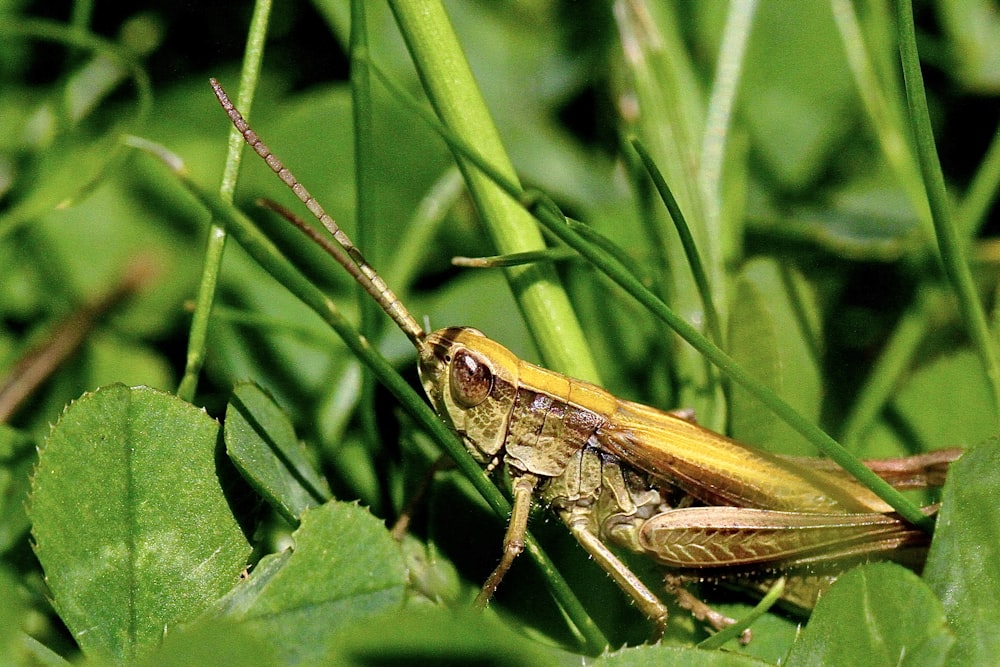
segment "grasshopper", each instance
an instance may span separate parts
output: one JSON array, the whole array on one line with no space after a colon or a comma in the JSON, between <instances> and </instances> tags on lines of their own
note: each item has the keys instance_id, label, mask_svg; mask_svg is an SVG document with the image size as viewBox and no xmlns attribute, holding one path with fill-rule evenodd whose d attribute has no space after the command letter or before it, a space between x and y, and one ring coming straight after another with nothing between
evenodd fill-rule
<instances>
[{"instance_id":1,"label":"grasshopper","mask_svg":"<svg viewBox=\"0 0 1000 667\"><path fill-rule=\"evenodd\" d=\"M656 637L664 633L668 608L623 562L609 544L648 556L670 570L665 582L684 607L717 630L735 623L686 591L685 583L698 578L753 587L787 573L797 583L785 597L805 610L848 563L887 558L920 567L930 538L897 515L889 505L840 469L819 460L784 457L756 450L698 425L690 417L619 399L604 389L528 363L475 328L450 326L427 334L347 236L250 127L214 78L211 85L224 110L245 140L334 237L338 248L288 211L282 214L317 240L365 289L416 347L420 381L435 411L458 433L472 457L490 474L503 467L509 475L514 501L499 563L483 585L476 603L485 606L522 549L533 499L552 507L579 543L654 624ZM874 471L898 487L941 484L948 464L962 453L953 449L922 456L868 462Z\"/></svg>"}]
</instances>

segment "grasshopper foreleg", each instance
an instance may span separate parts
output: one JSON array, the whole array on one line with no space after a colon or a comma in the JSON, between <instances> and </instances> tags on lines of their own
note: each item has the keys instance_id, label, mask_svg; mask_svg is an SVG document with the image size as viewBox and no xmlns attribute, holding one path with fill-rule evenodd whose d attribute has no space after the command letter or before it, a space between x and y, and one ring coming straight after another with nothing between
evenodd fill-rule
<instances>
[{"instance_id":1,"label":"grasshopper foreleg","mask_svg":"<svg viewBox=\"0 0 1000 667\"><path fill-rule=\"evenodd\" d=\"M391 534L395 540L400 541L404 538L409 529L410 522L418 507L423 501L437 473L453 467L453 461L443 454L431 466L425 473L412 496L391 528Z\"/></svg>"},{"instance_id":2,"label":"grasshopper foreleg","mask_svg":"<svg viewBox=\"0 0 1000 667\"><path fill-rule=\"evenodd\" d=\"M511 516L504 539L501 561L487 579L475 601L475 606L484 607L493 596L497 588L516 558L523 550L528 518L530 513L532 497L539 480L533 475L527 474L518 476L513 479L513 502Z\"/></svg>"}]
</instances>

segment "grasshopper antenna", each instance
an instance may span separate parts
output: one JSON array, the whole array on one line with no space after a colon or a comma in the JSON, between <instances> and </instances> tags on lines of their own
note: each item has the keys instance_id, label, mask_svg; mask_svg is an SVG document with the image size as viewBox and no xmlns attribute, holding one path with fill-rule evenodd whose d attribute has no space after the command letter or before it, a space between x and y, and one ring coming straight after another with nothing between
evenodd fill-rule
<instances>
[{"instance_id":1,"label":"grasshopper antenna","mask_svg":"<svg viewBox=\"0 0 1000 667\"><path fill-rule=\"evenodd\" d=\"M210 83L219 102L248 145L264 160L271 169L291 190L333 237L337 244L332 243L304 221L285 208L273 202L265 201L264 205L281 215L308 236L343 266L374 299L419 350L423 349L425 332L412 315L364 257L360 251L320 204L259 138L230 100L228 96L216 79L211 78Z\"/></svg>"}]
</instances>

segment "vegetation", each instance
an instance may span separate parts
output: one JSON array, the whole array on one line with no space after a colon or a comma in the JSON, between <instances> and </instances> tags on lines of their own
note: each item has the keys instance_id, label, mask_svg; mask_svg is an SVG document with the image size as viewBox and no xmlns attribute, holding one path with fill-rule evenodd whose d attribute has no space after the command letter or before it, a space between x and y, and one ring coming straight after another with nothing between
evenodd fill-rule
<instances>
[{"instance_id":1,"label":"vegetation","mask_svg":"<svg viewBox=\"0 0 1000 667\"><path fill-rule=\"evenodd\" d=\"M910 2L530 2L319 1L223 10L211 5L12 2L0 15L0 600L0 656L8 663L311 664L403 660L543 664L682 662L686 664L987 664L1000 648L989 621L1000 600L1000 483L996 217L1000 21L990 0L947 0ZM473 325L528 359L655 407L693 407L701 424L771 451L840 459L900 456L954 446L967 448L942 492L913 492L891 501L903 514L926 502L942 502L928 564L921 576L896 565L871 564L845 574L807 620L775 609L753 623L754 642L709 652L695 647L707 631L675 606L664 641L645 647L651 627L559 524L540 510L531 523L534 539L483 614L470 603L499 556L507 503L418 394L412 349L335 262L255 199L267 197L305 215L298 201L234 135L207 82L220 80L265 141L347 231L413 312L433 326ZM740 619L754 600L705 589L713 605ZM503 256L484 270L454 267L455 256ZM417 493L443 451L458 459ZM662 590L652 563L631 563L654 590ZM679 230L664 201L673 197L686 225ZM403 514L412 520L400 540L389 529Z\"/></svg>"}]
</instances>

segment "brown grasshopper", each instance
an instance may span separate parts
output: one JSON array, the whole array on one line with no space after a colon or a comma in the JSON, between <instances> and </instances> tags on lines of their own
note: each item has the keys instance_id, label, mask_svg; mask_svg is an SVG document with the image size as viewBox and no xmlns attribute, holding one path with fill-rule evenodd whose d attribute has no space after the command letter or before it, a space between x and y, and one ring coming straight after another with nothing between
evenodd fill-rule
<instances>
[{"instance_id":1,"label":"brown grasshopper","mask_svg":"<svg viewBox=\"0 0 1000 667\"><path fill-rule=\"evenodd\" d=\"M250 128L216 80L211 81L215 94L243 138L328 230L346 254L336 249L329 251L381 306L417 349L420 380L435 410L461 437L470 454L490 473L504 466L512 483L513 509L504 539L502 559L484 584L476 602L486 604L522 549L532 501L536 496L554 509L580 544L655 625L657 637L665 629L668 608L617 556L608 543L645 555L670 568L666 586L696 616L718 630L735 622L709 608L683 587L689 579L729 580L749 587L786 573L798 579L786 597L806 609L848 562L890 559L920 565L929 537L897 515L890 506L843 471L824 462L773 455L749 447L700 426L686 417L617 398L607 391L526 362L476 329L456 326L426 333L341 229ZM939 484L960 450L947 450L924 456L869 462L869 467L899 487ZM285 215L300 228L308 227L292 215Z\"/></svg>"}]
</instances>

